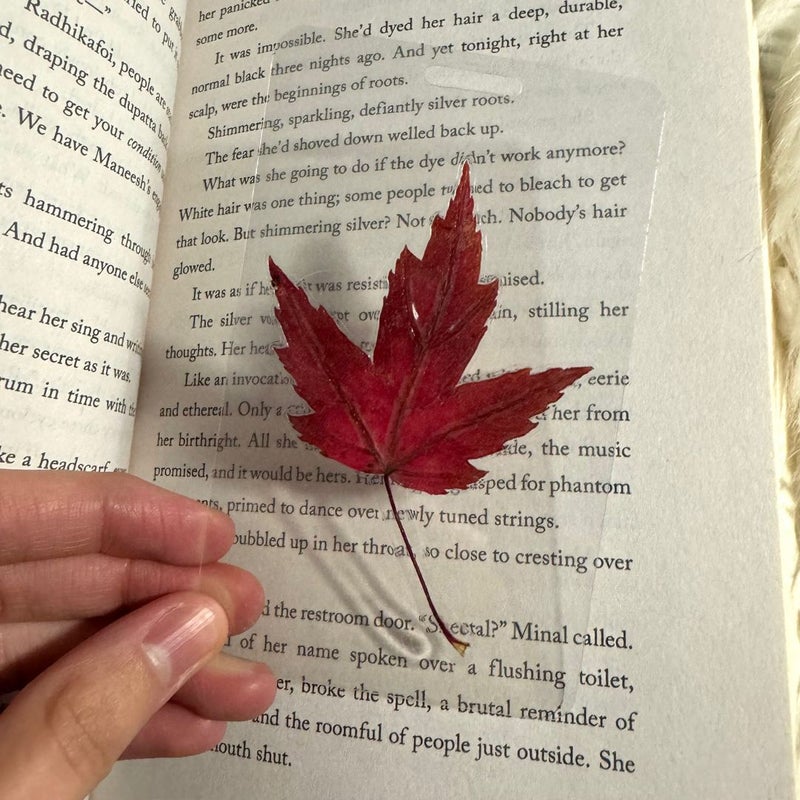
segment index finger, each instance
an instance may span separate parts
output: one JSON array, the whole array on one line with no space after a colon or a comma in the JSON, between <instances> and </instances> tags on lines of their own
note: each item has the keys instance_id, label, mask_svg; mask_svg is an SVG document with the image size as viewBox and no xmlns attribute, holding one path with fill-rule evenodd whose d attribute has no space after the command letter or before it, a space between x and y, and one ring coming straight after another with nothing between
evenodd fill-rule
<instances>
[{"instance_id":1,"label":"index finger","mask_svg":"<svg viewBox=\"0 0 800 800\"><path fill-rule=\"evenodd\" d=\"M217 560L230 548L234 538L233 524L229 517L202 504L123 473L98 474L15 470L0 470L0 564L97 553L129 558L140 558L178 565L196 565Z\"/></svg>"}]
</instances>

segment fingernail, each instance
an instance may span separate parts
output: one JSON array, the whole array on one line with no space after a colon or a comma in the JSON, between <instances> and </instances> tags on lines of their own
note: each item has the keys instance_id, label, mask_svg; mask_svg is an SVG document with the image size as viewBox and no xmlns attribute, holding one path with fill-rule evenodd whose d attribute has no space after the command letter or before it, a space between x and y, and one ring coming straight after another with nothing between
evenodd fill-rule
<instances>
[{"instance_id":1,"label":"fingernail","mask_svg":"<svg viewBox=\"0 0 800 800\"><path fill-rule=\"evenodd\" d=\"M206 527L211 526L215 526L227 532L234 533L235 529L234 523L231 517L223 512L197 502L195 511L198 521L196 525Z\"/></svg>"},{"instance_id":2,"label":"fingernail","mask_svg":"<svg viewBox=\"0 0 800 800\"><path fill-rule=\"evenodd\" d=\"M167 610L153 625L145 636L142 646L143 652L169 694L173 694L216 649L219 642L216 621L218 612L208 606L199 608L195 605L178 605Z\"/></svg>"},{"instance_id":3,"label":"fingernail","mask_svg":"<svg viewBox=\"0 0 800 800\"><path fill-rule=\"evenodd\" d=\"M269 669L265 664L229 654L224 652L214 663L215 667L226 673L238 675L238 674L255 673L260 674L265 673L269 673Z\"/></svg>"}]
</instances>

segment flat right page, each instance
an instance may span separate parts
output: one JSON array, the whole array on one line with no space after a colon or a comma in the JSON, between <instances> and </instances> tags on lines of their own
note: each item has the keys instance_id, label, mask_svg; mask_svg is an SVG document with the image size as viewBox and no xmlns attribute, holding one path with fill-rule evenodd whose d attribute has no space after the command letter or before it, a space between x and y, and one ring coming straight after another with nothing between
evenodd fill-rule
<instances>
[{"instance_id":1,"label":"flat right page","mask_svg":"<svg viewBox=\"0 0 800 800\"><path fill-rule=\"evenodd\" d=\"M262 573L270 603L252 638L237 637L230 650L272 662L283 680L273 713L232 728L216 752L183 763L126 765L116 770L98 797L310 797L475 796L562 798L789 798L795 796L776 491L769 296L761 227L755 70L748 4L675 2L655 7L615 0L579 4L552 0L530 8L511 3L439 4L434 15L421 2L368 10L355 3L242 6L217 23L208 3L192 3L187 12L187 44L172 147L180 149L181 174L170 173L161 243L151 323L152 338L172 345L146 353L133 465L139 473L229 508L243 538L232 558ZM570 668L569 719L523 718L516 700L510 718L498 712L512 689L462 708L473 678L453 655L413 663L415 691L392 692L380 648L335 648L348 620L311 601L325 592L306 572L293 589L281 548L327 540L330 549L315 558L336 576L345 534L319 519L298 520L300 506L356 508L347 495L323 484L337 469L278 451L294 449L289 429L240 419L288 389L234 390L232 378L257 375L252 360L238 362L221 356L264 342L262 375L281 370L268 345L281 335L269 322L275 304L265 276L254 278L252 229L261 255L271 252L294 277L314 278L314 264L335 259L344 246L330 247L334 221L356 221L364 241L383 213L328 209L321 197L352 190L353 177L322 185L317 154L308 154L307 172L278 178L280 146L314 141L313 127L266 132L258 150L277 159L253 165L278 188L256 196L278 204L253 227L249 216L221 210L240 199L206 192L203 202L219 206L220 220L194 221L176 211L199 202L202 178L252 146L252 138L229 139L207 156L209 122L189 115L200 106L190 87L202 87L207 108L242 95L224 80L225 74L263 82L251 87L275 124L271 103L292 102L291 65L311 66L303 50L268 46L299 23L332 32L328 66L317 58L318 84L332 86L350 39L371 35L453 46L467 56L495 48L554 70L570 67L652 87L664 116L650 208L638 228L642 267L626 359L615 359L606 374L626 377L623 414L605 446L618 450L612 472L631 492L607 497L599 528L590 530L600 562L582 609L591 654ZM448 678L427 679L426 669L443 661L457 665L449 710L431 709L423 690ZM389 88L383 97L320 98L316 116L297 120L297 127L321 124L340 103L358 112L393 100ZM214 288L233 285L263 293L264 320L235 303L213 303ZM527 446L552 465L572 438L562 417L563 434L548 426ZM266 489L246 486L254 434L276 476ZM386 256L354 291L367 292L395 254L400 204L388 214ZM184 281L168 277L187 254L214 261L216 272ZM228 52L201 46L236 24L238 66L227 66ZM200 253L184 251L203 225L226 234ZM279 202L313 198L314 215L298 211L293 232ZM220 409L223 419L191 430L186 418L197 407ZM364 151L352 146L325 156L352 171ZM386 132L414 128L407 108L382 122ZM277 96L262 63L273 49L281 80ZM293 496L285 496L286 465L307 484ZM221 392L198 390L217 374L230 380ZM212 354L177 365L169 351ZM484 209L499 201L500 185L481 199ZM554 710L560 698L545 697L530 705ZM333 307L345 319L352 306L337 296ZM607 305L607 315L622 316L627 302ZM632 172L644 186L646 158ZM484 222L490 244L497 235L489 216ZM536 172L520 167L519 180L533 180ZM537 221L531 204L531 240L536 241ZM328 624L303 639L309 623ZM248 329L228 334L228 319ZM259 116L251 107L236 122ZM592 313L603 313L595 291ZM374 173L360 185L375 189ZM532 590L530 620L538 618ZM340 144L326 132L328 150Z\"/></svg>"}]
</instances>

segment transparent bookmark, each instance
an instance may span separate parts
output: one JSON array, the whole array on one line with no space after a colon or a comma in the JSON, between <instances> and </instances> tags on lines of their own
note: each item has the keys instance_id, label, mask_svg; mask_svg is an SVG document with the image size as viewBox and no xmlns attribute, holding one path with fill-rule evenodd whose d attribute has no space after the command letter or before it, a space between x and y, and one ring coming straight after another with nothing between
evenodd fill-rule
<instances>
[{"instance_id":1,"label":"transparent bookmark","mask_svg":"<svg viewBox=\"0 0 800 800\"><path fill-rule=\"evenodd\" d=\"M272 58L269 94L251 146L257 157L248 225L237 234L247 243L234 319L237 348L228 361L225 423L243 444L228 462L222 459L211 483L239 527L238 561L259 571L267 589L267 606L248 649L272 663L290 693L378 697L390 706L532 720L567 711L587 678L582 666L587 652L619 660L635 644L623 621L591 614L595 580L629 581L636 567L621 548L605 551L602 537L608 525L620 525L634 496L636 454L627 441L633 414L626 404L639 278L643 263L662 119L662 102L650 85L611 76L496 58L466 58L429 45L357 37L332 47L332 31L294 33ZM445 212L466 162L483 242L482 281L498 280L498 302L463 381L478 381L515 368L593 367L537 418L536 429L476 464L488 473L468 488L438 496L394 486L396 507L445 625L470 646L462 657L445 639L420 587L379 475L356 473L302 442L288 417L310 413L274 352L283 342L267 266L270 257L368 355L374 346L388 275L405 246L421 257L430 236L432 218Z\"/></svg>"}]
</instances>

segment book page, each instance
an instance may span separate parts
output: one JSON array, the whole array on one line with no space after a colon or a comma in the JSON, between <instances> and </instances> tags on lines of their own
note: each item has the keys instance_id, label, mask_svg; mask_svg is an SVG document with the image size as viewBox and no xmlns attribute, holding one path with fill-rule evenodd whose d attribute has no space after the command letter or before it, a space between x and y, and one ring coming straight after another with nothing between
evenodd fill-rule
<instances>
[{"instance_id":1,"label":"book page","mask_svg":"<svg viewBox=\"0 0 800 800\"><path fill-rule=\"evenodd\" d=\"M0 12L0 62L3 157L0 173L0 255L4 267L0 281L0 388L3 425L0 459L2 466L95 471L125 468L129 458L146 318L152 287L158 216L162 197L184 8L184 2L66 2L62 0L12 0Z\"/></svg>"},{"instance_id":2,"label":"book page","mask_svg":"<svg viewBox=\"0 0 800 800\"><path fill-rule=\"evenodd\" d=\"M124 765L115 771L100 797L393 796L401 786L424 797L462 795L529 797L532 784L543 797L793 797L769 392L769 353L748 17L744 5L673 3L667 11L620 2L367 10L350 2L320 12L316 5L195 4L187 12L187 46L176 107L176 151L166 200L134 466L144 476L232 512L240 534L233 560L259 570L269 598L260 623L246 636L234 637L230 651L269 661L281 679L274 709L250 723L233 725L215 752L177 765ZM629 357L597 364L611 417L589 420L588 383L519 444L526 450L501 455L489 469L519 478L502 490L404 502L416 514L426 565L444 586L442 602L461 633L487 656L449 654L434 628L423 631L419 599L396 580L384 502L367 495L371 486L321 459L315 463L277 412L302 413L302 403L291 404L288 378L275 357L274 300L265 269L242 283L243 265L256 242L294 277L300 276L368 348L384 288L380 281L397 253L398 241L420 254L431 214L442 210L459 161L486 154L475 170L478 186L488 186L500 151L488 127L480 149L442 141L471 134L450 125L445 103L418 111L411 96L394 104L392 86L366 97L351 82L333 98L350 39L381 37L398 43L397 59L433 59L440 49L524 59L551 69L576 68L652 84L666 112L639 290L632 301L586 289L587 322L580 322L580 285L557 288L557 263L533 260L547 230L574 252L583 237L602 242L596 228L565 223L573 202L626 208L629 187L615 185L620 200L566 199L566 182L535 161L537 121L558 117L558 104L530 107L529 162L476 198L489 245L484 270L544 284L508 284L489 336L498 338L475 370L525 365L547 330L547 345L568 340L572 357L583 326L627 321L623 307L636 304ZM563 568L542 564L541 552L498 527L484 550L489 563L446 563L464 537L474 538L484 509L493 516L531 513L522 476L553 472L556 479L580 459L579 447L602 445L613 450L609 483L630 487L606 498L585 621L560 620L580 640L581 661L564 672L564 706L537 695L561 628L542 618L537 582ZM477 609L513 569L493 559L534 552L528 616L507 630L531 635L528 671L519 663L491 666L491 638ZM363 141L343 145L350 128L317 134L332 109L373 117L374 133L398 136L381 169ZM508 272L491 263L512 207L531 248L508 253ZM294 87L316 85L320 99L308 119L271 113ZM308 509L376 514L375 535ZM348 604L331 600L327 588L308 576L327 570L332 580L354 587ZM573 180L628 174L602 165L574 164L562 174ZM360 278L349 277L347 254L357 247L376 259ZM328 150L347 178L313 172L321 164L313 150ZM433 139L432 160L404 151L403 140ZM284 201L252 225L253 202ZM303 48L323 46L312 81ZM608 220L609 228L622 235L642 216ZM424 169L442 170L429 180L436 203L415 194L426 185ZM398 644L413 639L428 648L412 660ZM301 24L317 26L320 38L283 33ZM582 552L565 533L559 558ZM469 580L462 597L451 591L450 576ZM356 626L371 643L348 646ZM442 148L450 148L455 164L437 164ZM378 61L363 59L364 85ZM577 309L563 317L529 309ZM279 160L283 146L294 151L285 169ZM393 577L385 586L372 578L385 571ZM386 208L389 191L407 191Z\"/></svg>"}]
</instances>

